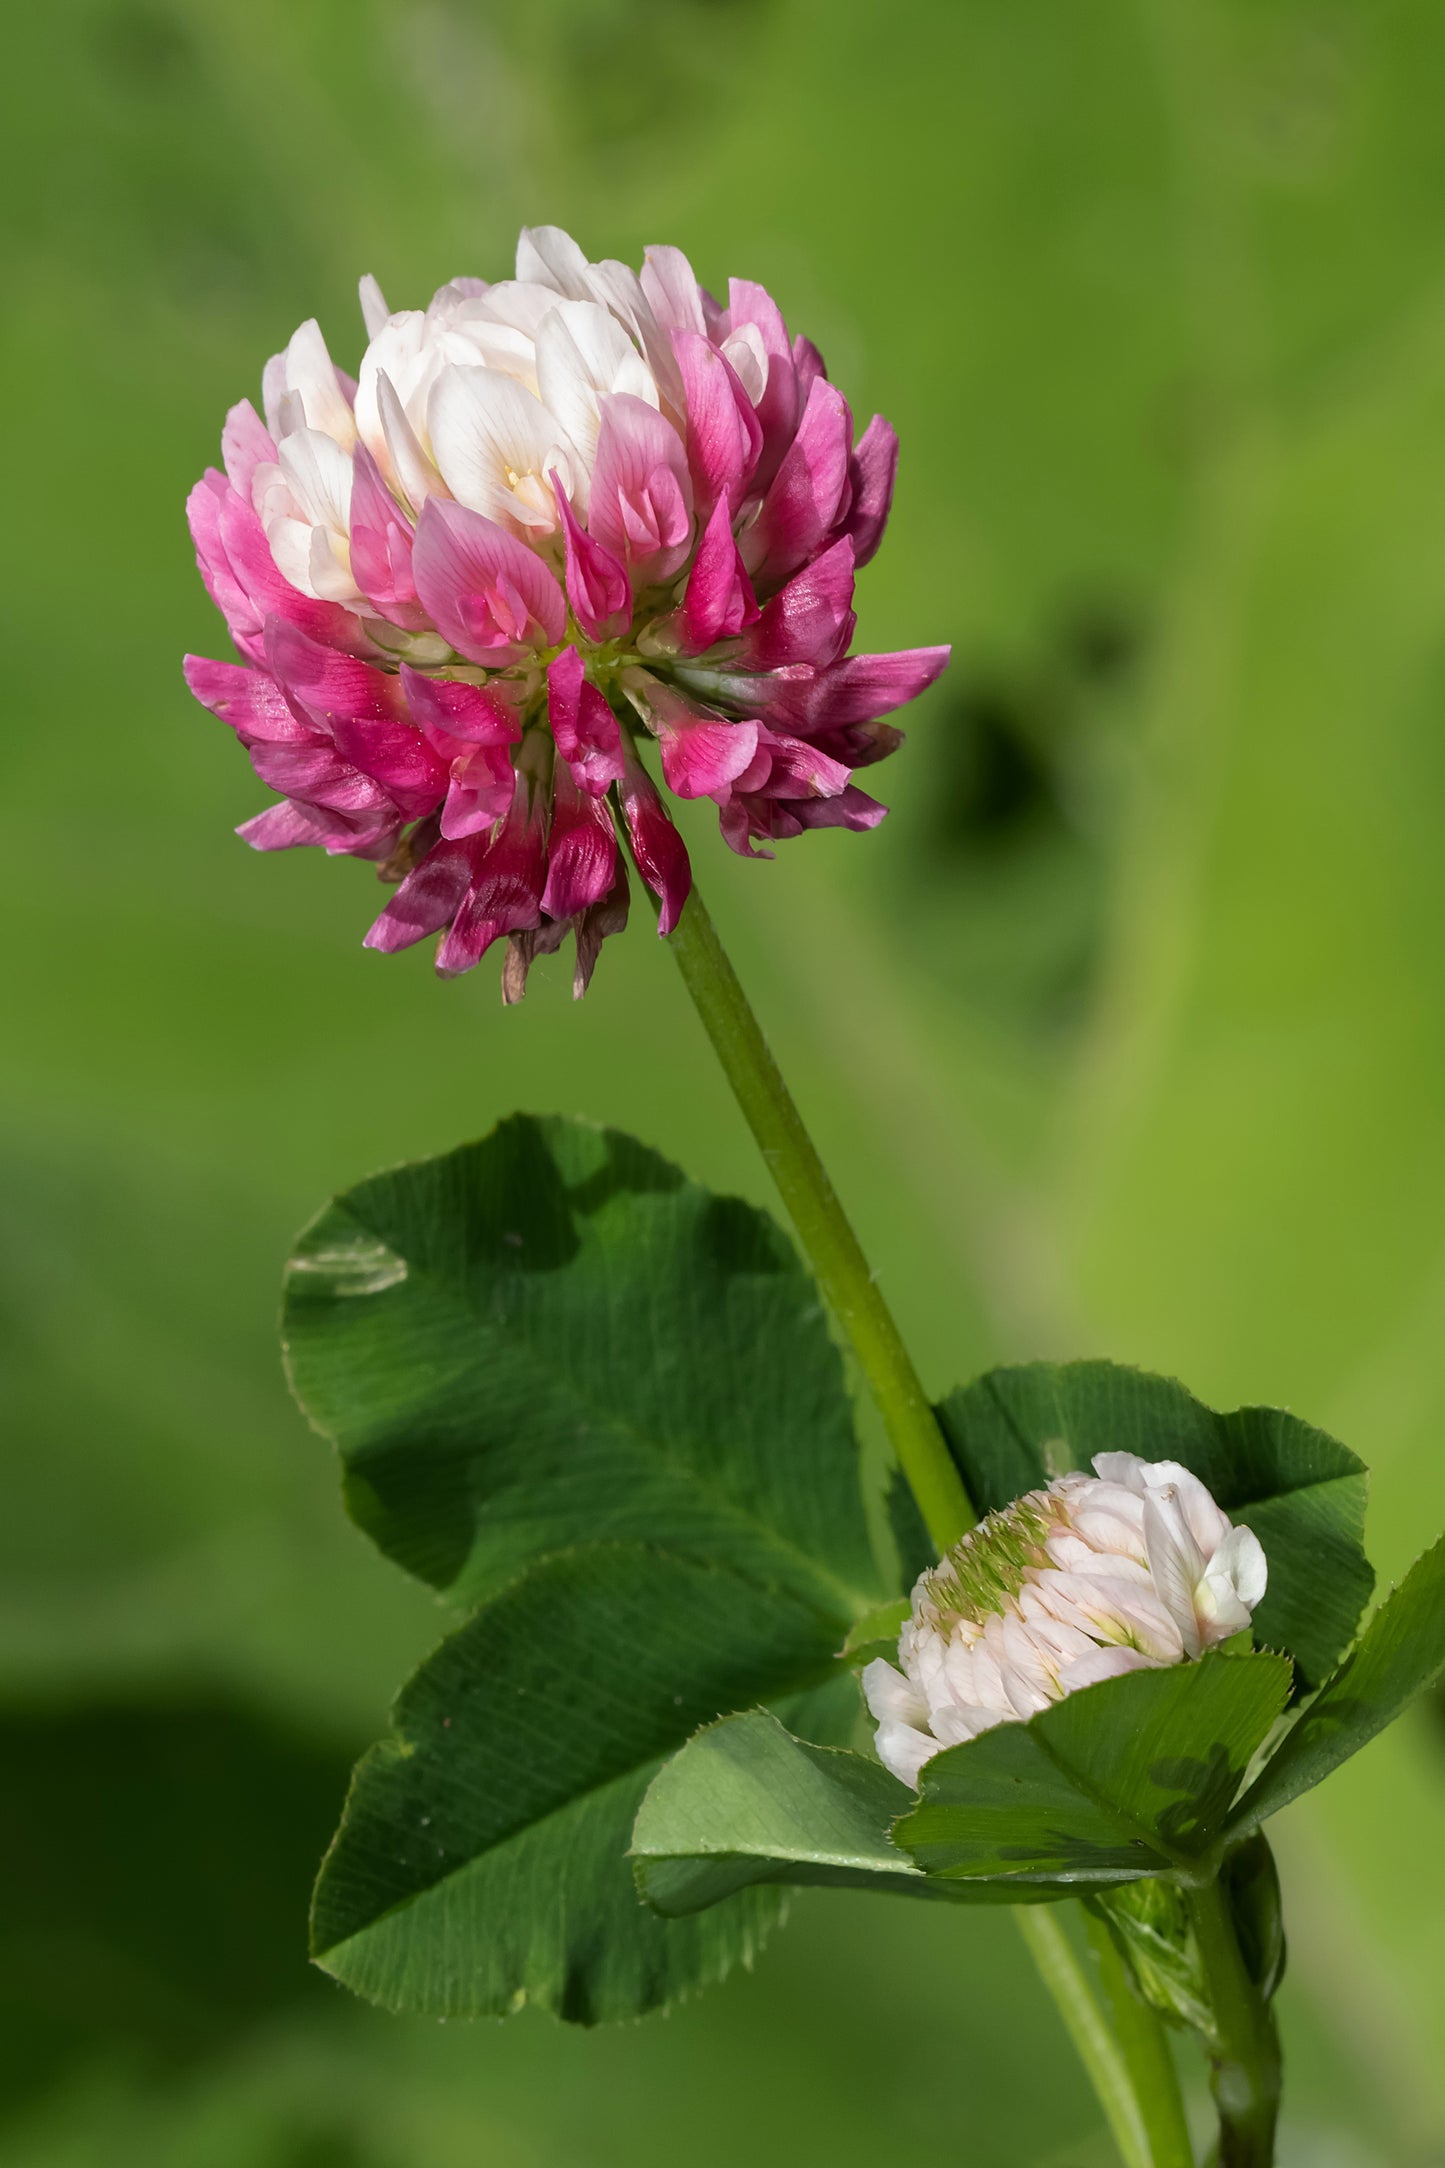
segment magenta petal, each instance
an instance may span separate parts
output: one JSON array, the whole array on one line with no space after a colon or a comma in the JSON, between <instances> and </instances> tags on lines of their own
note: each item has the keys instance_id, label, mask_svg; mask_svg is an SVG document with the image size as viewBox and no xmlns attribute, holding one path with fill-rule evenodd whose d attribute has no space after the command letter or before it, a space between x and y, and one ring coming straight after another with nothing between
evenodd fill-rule
<instances>
[{"instance_id":1,"label":"magenta petal","mask_svg":"<svg viewBox=\"0 0 1445 2168\"><path fill-rule=\"evenodd\" d=\"M805 733L866 722L892 711L918 695L936 680L949 661L951 649L946 646L876 655L856 655L806 676L788 678L781 672L767 689L766 705L759 709L767 721Z\"/></svg>"},{"instance_id":2,"label":"magenta petal","mask_svg":"<svg viewBox=\"0 0 1445 2168\"><path fill-rule=\"evenodd\" d=\"M535 927L539 922L546 871L544 823L540 806L530 804L530 782L518 775L512 810L482 857L475 878L437 952L436 969L442 977L454 977L472 968L484 952L502 935Z\"/></svg>"},{"instance_id":3,"label":"magenta petal","mask_svg":"<svg viewBox=\"0 0 1445 2168\"><path fill-rule=\"evenodd\" d=\"M186 682L195 698L235 730L245 745L257 740L277 742L309 742L315 735L314 730L297 716L273 678L264 671L187 655L183 665Z\"/></svg>"},{"instance_id":4,"label":"magenta petal","mask_svg":"<svg viewBox=\"0 0 1445 2168\"><path fill-rule=\"evenodd\" d=\"M659 727L659 736L663 773L669 788L680 798L689 799L726 793L734 780L750 766L757 750L759 725L750 721L700 721L685 725L670 724Z\"/></svg>"},{"instance_id":5,"label":"magenta petal","mask_svg":"<svg viewBox=\"0 0 1445 2168\"><path fill-rule=\"evenodd\" d=\"M847 403L825 377L814 380L799 428L783 459L755 523L744 538L744 555L759 583L773 584L785 578L815 552L837 522L848 484L852 425Z\"/></svg>"},{"instance_id":6,"label":"magenta petal","mask_svg":"<svg viewBox=\"0 0 1445 2168\"><path fill-rule=\"evenodd\" d=\"M428 625L427 613L418 598L412 568L414 530L384 483L372 455L359 443L354 454L350 522L350 561L353 580L380 615L405 629L420 630Z\"/></svg>"},{"instance_id":7,"label":"magenta petal","mask_svg":"<svg viewBox=\"0 0 1445 2168\"><path fill-rule=\"evenodd\" d=\"M580 786L591 795L598 796L623 775L623 752L620 725L603 695L586 677L582 660L574 647L566 647L548 667L548 712L552 733L560 754L575 772Z\"/></svg>"},{"instance_id":8,"label":"magenta petal","mask_svg":"<svg viewBox=\"0 0 1445 2168\"><path fill-rule=\"evenodd\" d=\"M244 497L249 500L253 475L258 465L276 462L277 448L265 424L249 400L243 400L229 410L222 431L221 443L224 466L231 485Z\"/></svg>"},{"instance_id":9,"label":"magenta petal","mask_svg":"<svg viewBox=\"0 0 1445 2168\"><path fill-rule=\"evenodd\" d=\"M762 735L759 749L767 754L769 766L766 782L755 786L771 797L792 799L837 796L848 787L851 771L811 742L766 731Z\"/></svg>"},{"instance_id":10,"label":"magenta petal","mask_svg":"<svg viewBox=\"0 0 1445 2168\"><path fill-rule=\"evenodd\" d=\"M742 659L747 666L765 671L800 662L831 664L846 648L856 623L851 606L855 583L852 542L842 539L813 560L767 602L743 644Z\"/></svg>"},{"instance_id":11,"label":"magenta petal","mask_svg":"<svg viewBox=\"0 0 1445 2168\"><path fill-rule=\"evenodd\" d=\"M617 871L617 842L612 817L606 805L579 788L565 760L556 763L552 821L548 844L547 880L541 901L543 910L553 919L564 920L598 903L612 891Z\"/></svg>"},{"instance_id":12,"label":"magenta petal","mask_svg":"<svg viewBox=\"0 0 1445 2168\"><path fill-rule=\"evenodd\" d=\"M432 496L421 509L413 552L413 572L419 597L431 619L459 651L475 661L499 664L518 659L529 650L561 640L566 630L566 600L554 576L537 555L499 525L460 503Z\"/></svg>"},{"instance_id":13,"label":"magenta petal","mask_svg":"<svg viewBox=\"0 0 1445 2168\"><path fill-rule=\"evenodd\" d=\"M448 766L413 725L385 720L339 717L333 726L337 750L363 772L384 786L407 819L418 819L435 810L447 791Z\"/></svg>"},{"instance_id":14,"label":"magenta petal","mask_svg":"<svg viewBox=\"0 0 1445 2168\"><path fill-rule=\"evenodd\" d=\"M758 617L758 608L732 532L728 498L719 497L692 568L677 619L684 654L701 654L721 639L734 637Z\"/></svg>"},{"instance_id":15,"label":"magenta petal","mask_svg":"<svg viewBox=\"0 0 1445 2168\"><path fill-rule=\"evenodd\" d=\"M327 823L323 814L304 805L285 801L266 809L237 828L236 833L256 850L268 851L323 844L334 831Z\"/></svg>"},{"instance_id":16,"label":"magenta petal","mask_svg":"<svg viewBox=\"0 0 1445 2168\"><path fill-rule=\"evenodd\" d=\"M683 380L687 409L687 453L698 518L707 519L717 501L725 499L734 509L741 501L762 447L762 431L749 399L728 360L711 342L695 331L674 332L672 341Z\"/></svg>"},{"instance_id":17,"label":"magenta petal","mask_svg":"<svg viewBox=\"0 0 1445 2168\"><path fill-rule=\"evenodd\" d=\"M803 828L841 827L856 831L872 830L887 816L888 809L855 786L850 785L834 797L790 800L788 807Z\"/></svg>"},{"instance_id":18,"label":"magenta petal","mask_svg":"<svg viewBox=\"0 0 1445 2168\"><path fill-rule=\"evenodd\" d=\"M439 842L401 882L388 904L364 936L364 947L391 953L410 946L448 924L460 906L473 877L478 855L476 846L459 843Z\"/></svg>"},{"instance_id":19,"label":"magenta petal","mask_svg":"<svg viewBox=\"0 0 1445 2168\"><path fill-rule=\"evenodd\" d=\"M521 740L522 726L515 708L500 687L432 678L403 663L399 674L411 716L438 750L451 755L457 741L482 746L513 745Z\"/></svg>"},{"instance_id":20,"label":"magenta petal","mask_svg":"<svg viewBox=\"0 0 1445 2168\"><path fill-rule=\"evenodd\" d=\"M330 742L318 741L308 745L282 745L259 743L250 748L251 763L259 778L278 793L350 815L392 815L397 812L390 794L384 787L339 756Z\"/></svg>"},{"instance_id":21,"label":"magenta petal","mask_svg":"<svg viewBox=\"0 0 1445 2168\"><path fill-rule=\"evenodd\" d=\"M580 525L559 480L553 475L554 489L564 536L566 592L576 619L588 638L599 643L625 632L632 618L632 590L624 565Z\"/></svg>"},{"instance_id":22,"label":"magenta petal","mask_svg":"<svg viewBox=\"0 0 1445 2168\"><path fill-rule=\"evenodd\" d=\"M811 340L800 334L793 341L792 354L798 382L800 401L805 402L814 380L827 375L826 365L819 350Z\"/></svg>"},{"instance_id":23,"label":"magenta petal","mask_svg":"<svg viewBox=\"0 0 1445 2168\"><path fill-rule=\"evenodd\" d=\"M349 654L340 653L314 639L284 618L271 616L265 627L266 654L272 673L292 704L330 728L339 718L402 721L406 716L405 700L398 679Z\"/></svg>"},{"instance_id":24,"label":"magenta petal","mask_svg":"<svg viewBox=\"0 0 1445 2168\"><path fill-rule=\"evenodd\" d=\"M851 502L841 531L853 541L855 565L860 568L870 562L880 543L889 514L895 484L898 454L898 435L881 415L875 415L855 448L850 461Z\"/></svg>"},{"instance_id":25,"label":"magenta petal","mask_svg":"<svg viewBox=\"0 0 1445 2168\"><path fill-rule=\"evenodd\" d=\"M625 776L619 794L631 851L639 872L649 889L660 899L659 934L665 936L674 929L691 889L690 863L684 843L667 814L653 784L634 754L629 751Z\"/></svg>"}]
</instances>

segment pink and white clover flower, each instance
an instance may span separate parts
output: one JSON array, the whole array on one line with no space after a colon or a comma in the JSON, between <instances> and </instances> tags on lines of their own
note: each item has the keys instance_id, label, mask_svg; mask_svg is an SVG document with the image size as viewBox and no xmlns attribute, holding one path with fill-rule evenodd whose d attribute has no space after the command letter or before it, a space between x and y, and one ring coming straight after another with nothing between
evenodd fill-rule
<instances>
[{"instance_id":1,"label":"pink and white clover flower","mask_svg":"<svg viewBox=\"0 0 1445 2168\"><path fill-rule=\"evenodd\" d=\"M263 417L246 401L231 410L221 437L224 471L208 470L187 507L201 571L242 662L186 658L190 690L233 728L277 802L239 830L259 850L304 845L374 861L397 888L365 939L388 952L436 934L439 972L461 974L505 937L504 998L520 998L531 958L576 938L575 992L585 991L602 939L627 921L628 885L619 831L670 932L691 888L688 856L638 748L655 741L665 793L715 802L726 841L741 854L813 827L873 828L886 810L853 782L855 772L894 751L902 733L881 719L934 682L948 649L851 656L854 573L878 548L891 501L898 440L880 416L854 442L851 412L809 341L793 337L762 287L734 280L725 306L701 288L679 249L649 249L640 275L618 262L591 263L560 228L523 231L512 280L454 279L424 309L392 312L371 278L360 289L369 342L355 381L334 364L317 323L304 324L263 373Z\"/></svg>"},{"instance_id":2,"label":"pink and white clover flower","mask_svg":"<svg viewBox=\"0 0 1445 2168\"><path fill-rule=\"evenodd\" d=\"M861 1683L876 1726L875 1748L886 1767L910 1786L930 1757L1004 1722L1025 1721L1071 1692L1130 1671L1190 1661L1248 1627L1267 1584L1266 1556L1251 1529L1231 1524L1200 1480L1180 1464L1115 1452L1094 1457L1095 1476L1071 1473L988 1517L916 1583L895 1666L881 1658L866 1666Z\"/></svg>"}]
</instances>

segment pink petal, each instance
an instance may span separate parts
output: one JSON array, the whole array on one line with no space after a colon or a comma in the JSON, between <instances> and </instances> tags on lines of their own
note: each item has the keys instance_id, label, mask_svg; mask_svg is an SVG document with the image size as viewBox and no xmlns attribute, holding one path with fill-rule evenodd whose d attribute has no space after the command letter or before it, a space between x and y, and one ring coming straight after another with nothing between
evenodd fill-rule
<instances>
[{"instance_id":1,"label":"pink petal","mask_svg":"<svg viewBox=\"0 0 1445 2168\"><path fill-rule=\"evenodd\" d=\"M653 246L646 248L640 282L644 295L659 325L665 330L685 330L705 332L707 328L699 285L684 251L672 246Z\"/></svg>"},{"instance_id":2,"label":"pink petal","mask_svg":"<svg viewBox=\"0 0 1445 2168\"><path fill-rule=\"evenodd\" d=\"M323 844L336 832L323 813L303 805L284 801L266 809L240 826L235 832L256 849L266 851Z\"/></svg>"},{"instance_id":3,"label":"pink petal","mask_svg":"<svg viewBox=\"0 0 1445 2168\"><path fill-rule=\"evenodd\" d=\"M438 751L453 758L459 743L490 747L517 744L522 736L522 725L515 709L497 684L481 686L465 682L432 678L404 663L400 670L400 680L411 716Z\"/></svg>"},{"instance_id":4,"label":"pink petal","mask_svg":"<svg viewBox=\"0 0 1445 2168\"><path fill-rule=\"evenodd\" d=\"M276 462L277 445L250 400L242 400L228 411L221 438L223 461L231 485L249 501L253 474L258 465Z\"/></svg>"},{"instance_id":5,"label":"pink petal","mask_svg":"<svg viewBox=\"0 0 1445 2168\"><path fill-rule=\"evenodd\" d=\"M743 553L758 583L774 584L790 574L818 549L837 521L848 483L852 428L848 404L825 377L814 380L799 428L781 463L757 519L743 538Z\"/></svg>"},{"instance_id":6,"label":"pink petal","mask_svg":"<svg viewBox=\"0 0 1445 2168\"><path fill-rule=\"evenodd\" d=\"M819 377L826 377L827 371L822 355L814 343L801 333L793 341L792 354L798 382L800 401L805 402L813 382Z\"/></svg>"},{"instance_id":7,"label":"pink petal","mask_svg":"<svg viewBox=\"0 0 1445 2168\"><path fill-rule=\"evenodd\" d=\"M398 679L349 654L341 653L319 642L283 617L271 616L265 626L266 659L275 678L297 712L331 729L339 719L405 721L405 699Z\"/></svg>"},{"instance_id":8,"label":"pink petal","mask_svg":"<svg viewBox=\"0 0 1445 2168\"><path fill-rule=\"evenodd\" d=\"M721 639L733 637L758 618L758 608L732 532L728 498L719 497L691 571L676 622L684 654L701 654Z\"/></svg>"},{"instance_id":9,"label":"pink petal","mask_svg":"<svg viewBox=\"0 0 1445 2168\"><path fill-rule=\"evenodd\" d=\"M514 772L508 746L478 747L454 761L440 824L442 836L451 839L473 834L494 825L508 811L514 788Z\"/></svg>"},{"instance_id":10,"label":"pink petal","mask_svg":"<svg viewBox=\"0 0 1445 2168\"><path fill-rule=\"evenodd\" d=\"M665 811L655 788L634 754L628 748L626 773L620 791L622 811L633 859L644 882L660 900L659 934L665 936L674 929L691 889L691 873L687 852L682 840Z\"/></svg>"},{"instance_id":11,"label":"pink petal","mask_svg":"<svg viewBox=\"0 0 1445 2168\"><path fill-rule=\"evenodd\" d=\"M803 402L785 322L775 302L762 286L750 281L731 280L729 290L729 324L732 331L749 322L758 328L768 357L768 377L756 411L763 439L753 488L761 491L769 486L796 429Z\"/></svg>"},{"instance_id":12,"label":"pink petal","mask_svg":"<svg viewBox=\"0 0 1445 2168\"><path fill-rule=\"evenodd\" d=\"M548 667L548 716L558 751L575 772L578 782L585 791L597 797L622 777L624 765L620 725L602 693L586 678L582 659L574 647L565 648Z\"/></svg>"},{"instance_id":13,"label":"pink petal","mask_svg":"<svg viewBox=\"0 0 1445 2168\"><path fill-rule=\"evenodd\" d=\"M396 809L388 790L340 757L328 742L309 745L280 745L259 743L250 749L252 765L259 778L278 793L347 814L396 815Z\"/></svg>"},{"instance_id":14,"label":"pink petal","mask_svg":"<svg viewBox=\"0 0 1445 2168\"><path fill-rule=\"evenodd\" d=\"M842 539L812 561L768 601L744 643L741 657L746 666L766 670L800 662L832 664L846 649L856 624L853 612L854 566L852 542Z\"/></svg>"},{"instance_id":15,"label":"pink petal","mask_svg":"<svg viewBox=\"0 0 1445 2168\"><path fill-rule=\"evenodd\" d=\"M251 661L263 660L262 628L264 620L234 572L220 532L221 503L230 492L230 486L219 472L213 469L192 490L187 501L187 518L201 575L209 595L222 614L237 649Z\"/></svg>"},{"instance_id":16,"label":"pink petal","mask_svg":"<svg viewBox=\"0 0 1445 2168\"><path fill-rule=\"evenodd\" d=\"M548 846L547 877L541 908L554 919L564 920L602 901L614 886L617 864L617 841L611 813L606 805L579 788L566 761L560 759L555 766L553 811Z\"/></svg>"},{"instance_id":17,"label":"pink petal","mask_svg":"<svg viewBox=\"0 0 1445 2168\"><path fill-rule=\"evenodd\" d=\"M624 565L580 525L557 476L552 477L564 536L566 592L578 624L589 639L600 643L627 630L632 614L632 591Z\"/></svg>"},{"instance_id":18,"label":"pink petal","mask_svg":"<svg viewBox=\"0 0 1445 2168\"><path fill-rule=\"evenodd\" d=\"M262 525L252 506L230 490L219 500L218 531L237 583L248 599L259 625L273 615L301 629L316 641L347 654L362 656L376 652L358 618L338 605L303 594L288 582L276 566Z\"/></svg>"},{"instance_id":19,"label":"pink petal","mask_svg":"<svg viewBox=\"0 0 1445 2168\"><path fill-rule=\"evenodd\" d=\"M413 553L413 571L418 594L431 619L456 648L473 660L501 665L565 635L566 601L554 576L536 554L496 523L457 502L430 496L421 510Z\"/></svg>"},{"instance_id":20,"label":"pink petal","mask_svg":"<svg viewBox=\"0 0 1445 2168\"><path fill-rule=\"evenodd\" d=\"M855 831L866 831L877 827L887 815L889 809L855 786L850 785L833 797L788 799L787 809L804 829L839 827Z\"/></svg>"},{"instance_id":21,"label":"pink petal","mask_svg":"<svg viewBox=\"0 0 1445 2168\"><path fill-rule=\"evenodd\" d=\"M196 699L236 730L243 743L264 740L278 742L309 742L316 733L298 718L279 687L265 671L187 655L183 665L187 685Z\"/></svg>"},{"instance_id":22,"label":"pink petal","mask_svg":"<svg viewBox=\"0 0 1445 2168\"><path fill-rule=\"evenodd\" d=\"M674 332L673 343L683 381L687 407L687 453L697 515L704 520L721 498L735 509L741 501L762 449L762 430L747 394L725 356L698 331Z\"/></svg>"},{"instance_id":23,"label":"pink petal","mask_svg":"<svg viewBox=\"0 0 1445 2168\"><path fill-rule=\"evenodd\" d=\"M455 915L474 876L479 853L475 845L441 841L408 874L364 937L364 947L392 953L410 946L447 925Z\"/></svg>"},{"instance_id":24,"label":"pink petal","mask_svg":"<svg viewBox=\"0 0 1445 2168\"><path fill-rule=\"evenodd\" d=\"M898 458L898 441L896 433L883 417L875 414L853 452L850 463L851 503L841 531L853 541L855 565L860 568L870 562L880 543L892 502Z\"/></svg>"},{"instance_id":25,"label":"pink petal","mask_svg":"<svg viewBox=\"0 0 1445 2168\"><path fill-rule=\"evenodd\" d=\"M667 786L680 798L689 799L726 793L734 780L750 766L757 750L759 725L749 721L698 721L687 724L672 723L659 729L662 766Z\"/></svg>"},{"instance_id":26,"label":"pink petal","mask_svg":"<svg viewBox=\"0 0 1445 2168\"><path fill-rule=\"evenodd\" d=\"M600 428L589 503L589 531L628 568L636 587L668 579L685 561L692 535L691 490L686 454L677 433L649 403L628 393L613 393L600 396Z\"/></svg>"},{"instance_id":27,"label":"pink petal","mask_svg":"<svg viewBox=\"0 0 1445 2168\"><path fill-rule=\"evenodd\" d=\"M409 630L425 629L429 622L416 590L412 567L414 530L384 483L372 455L359 443L354 454L350 522L350 561L353 581L381 616Z\"/></svg>"},{"instance_id":28,"label":"pink petal","mask_svg":"<svg viewBox=\"0 0 1445 2168\"><path fill-rule=\"evenodd\" d=\"M337 750L363 772L384 786L407 819L417 819L437 809L448 789L448 766L413 725L382 720L338 717L334 729Z\"/></svg>"},{"instance_id":29,"label":"pink petal","mask_svg":"<svg viewBox=\"0 0 1445 2168\"><path fill-rule=\"evenodd\" d=\"M576 959L573 984L573 998L580 1001L587 992L604 938L623 930L627 924L630 899L628 878L620 850L617 855L615 881L610 893L580 916L575 925Z\"/></svg>"}]
</instances>

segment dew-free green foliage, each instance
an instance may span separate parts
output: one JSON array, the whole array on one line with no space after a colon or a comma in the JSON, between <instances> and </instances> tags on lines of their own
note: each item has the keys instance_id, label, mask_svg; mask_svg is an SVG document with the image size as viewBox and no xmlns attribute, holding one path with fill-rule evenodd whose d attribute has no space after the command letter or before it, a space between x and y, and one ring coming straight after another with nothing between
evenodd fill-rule
<instances>
[{"instance_id":1,"label":"dew-free green foliage","mask_svg":"<svg viewBox=\"0 0 1445 2168\"><path fill-rule=\"evenodd\" d=\"M314 1422L340 1446L351 1514L392 1558L459 1601L486 1597L530 1560L576 1545L637 1539L729 1565L760 1584L787 1588L836 1617L840 1633L880 1586L868 1543L851 1411L816 1289L776 1224L752 1207L710 1194L633 1138L577 1122L515 1115L478 1144L374 1177L328 1207L302 1235L287 1277L284 1329L293 1386Z\"/></svg>"},{"instance_id":2,"label":"dew-free green foliage","mask_svg":"<svg viewBox=\"0 0 1445 2168\"><path fill-rule=\"evenodd\" d=\"M1242 1801L1233 1820L1246 1830L1317 1784L1394 1720L1414 1697L1434 1684L1445 1670L1445 1538L1441 1538L1417 1561L1399 1587L1378 1607L1351 1653L1305 1709Z\"/></svg>"},{"instance_id":3,"label":"dew-free green foliage","mask_svg":"<svg viewBox=\"0 0 1445 2168\"><path fill-rule=\"evenodd\" d=\"M874 1760L857 1752L815 1746L792 1735L774 1714L756 1710L728 1718L699 1732L654 1778L637 1817L631 1843L638 1888L651 1906L669 1917L694 1913L745 1886L776 1883L869 1889L879 1893L965 1901L977 1895L1014 1902L1014 1892L977 1888L923 1874L890 1840L889 1827L911 1804L910 1791Z\"/></svg>"},{"instance_id":4,"label":"dew-free green foliage","mask_svg":"<svg viewBox=\"0 0 1445 2168\"><path fill-rule=\"evenodd\" d=\"M317 1887L312 1946L322 1965L350 1987L387 2007L443 2015L503 2015L528 2000L578 2022L634 2017L725 1974L735 1960L750 1958L779 1907L776 1892L743 1892L698 1922L665 1922L639 1905L625 1853L635 1812L662 1759L720 1711L788 1695L809 1695L814 1722L852 1718L852 1681L822 1709L816 1691L836 1676L833 1623L788 1594L631 1542L555 1554L489 1601L426 1662L397 1702L394 1735L359 1764L343 1824Z\"/></svg>"},{"instance_id":5,"label":"dew-free green foliage","mask_svg":"<svg viewBox=\"0 0 1445 2168\"><path fill-rule=\"evenodd\" d=\"M1318 1683L1349 1643L1374 1582L1362 1545L1367 1477L1364 1464L1350 1449L1281 1409L1251 1408L1217 1414L1176 1382L1103 1360L1060 1364L1037 1363L998 1369L945 1399L938 1414L979 1511L992 1511L1070 1469L1086 1469L1099 1452L1124 1450L1151 1461L1175 1459L1198 1475L1231 1518L1254 1529L1267 1555L1269 1577L1266 1595L1254 1614L1255 1639L1294 1657L1303 1682Z\"/></svg>"},{"instance_id":6,"label":"dew-free green foliage","mask_svg":"<svg viewBox=\"0 0 1445 2168\"><path fill-rule=\"evenodd\" d=\"M928 1761L921 1774L920 1803L896 1825L895 1838L928 1873L1075 1884L1128 1880L1191 1865L1219 1839L1246 1765L1286 1703L1291 1679L1287 1660L1267 1654L1233 1656L1215 1652L1193 1663L1130 1674L1068 1696L1024 1725L1003 1724Z\"/></svg>"}]
</instances>

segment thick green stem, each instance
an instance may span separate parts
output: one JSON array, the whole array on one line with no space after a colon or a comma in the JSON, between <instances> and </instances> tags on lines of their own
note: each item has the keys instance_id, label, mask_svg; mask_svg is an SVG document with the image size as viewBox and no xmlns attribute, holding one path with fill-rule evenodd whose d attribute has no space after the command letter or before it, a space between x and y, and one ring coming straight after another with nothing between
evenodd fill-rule
<instances>
[{"instance_id":1,"label":"thick green stem","mask_svg":"<svg viewBox=\"0 0 1445 2168\"><path fill-rule=\"evenodd\" d=\"M976 1523L977 1516L904 1343L696 888L669 940L704 1027L793 1222L817 1280L869 1386L896 1455L940 1556ZM1141 2003L1117 2012L1114 2027L1065 1931L1057 1907L1015 1909L1014 1916L1090 2077L1127 2168L1193 2168L1175 2074L1157 2019Z\"/></svg>"},{"instance_id":2,"label":"thick green stem","mask_svg":"<svg viewBox=\"0 0 1445 2168\"><path fill-rule=\"evenodd\" d=\"M1187 1903L1215 2021L1218 2045L1211 2055L1212 2087L1220 2124L1219 2168L1272 2168L1281 2086L1281 2054L1273 2016L1245 1965L1223 1884L1218 1880L1188 1893Z\"/></svg>"}]
</instances>

